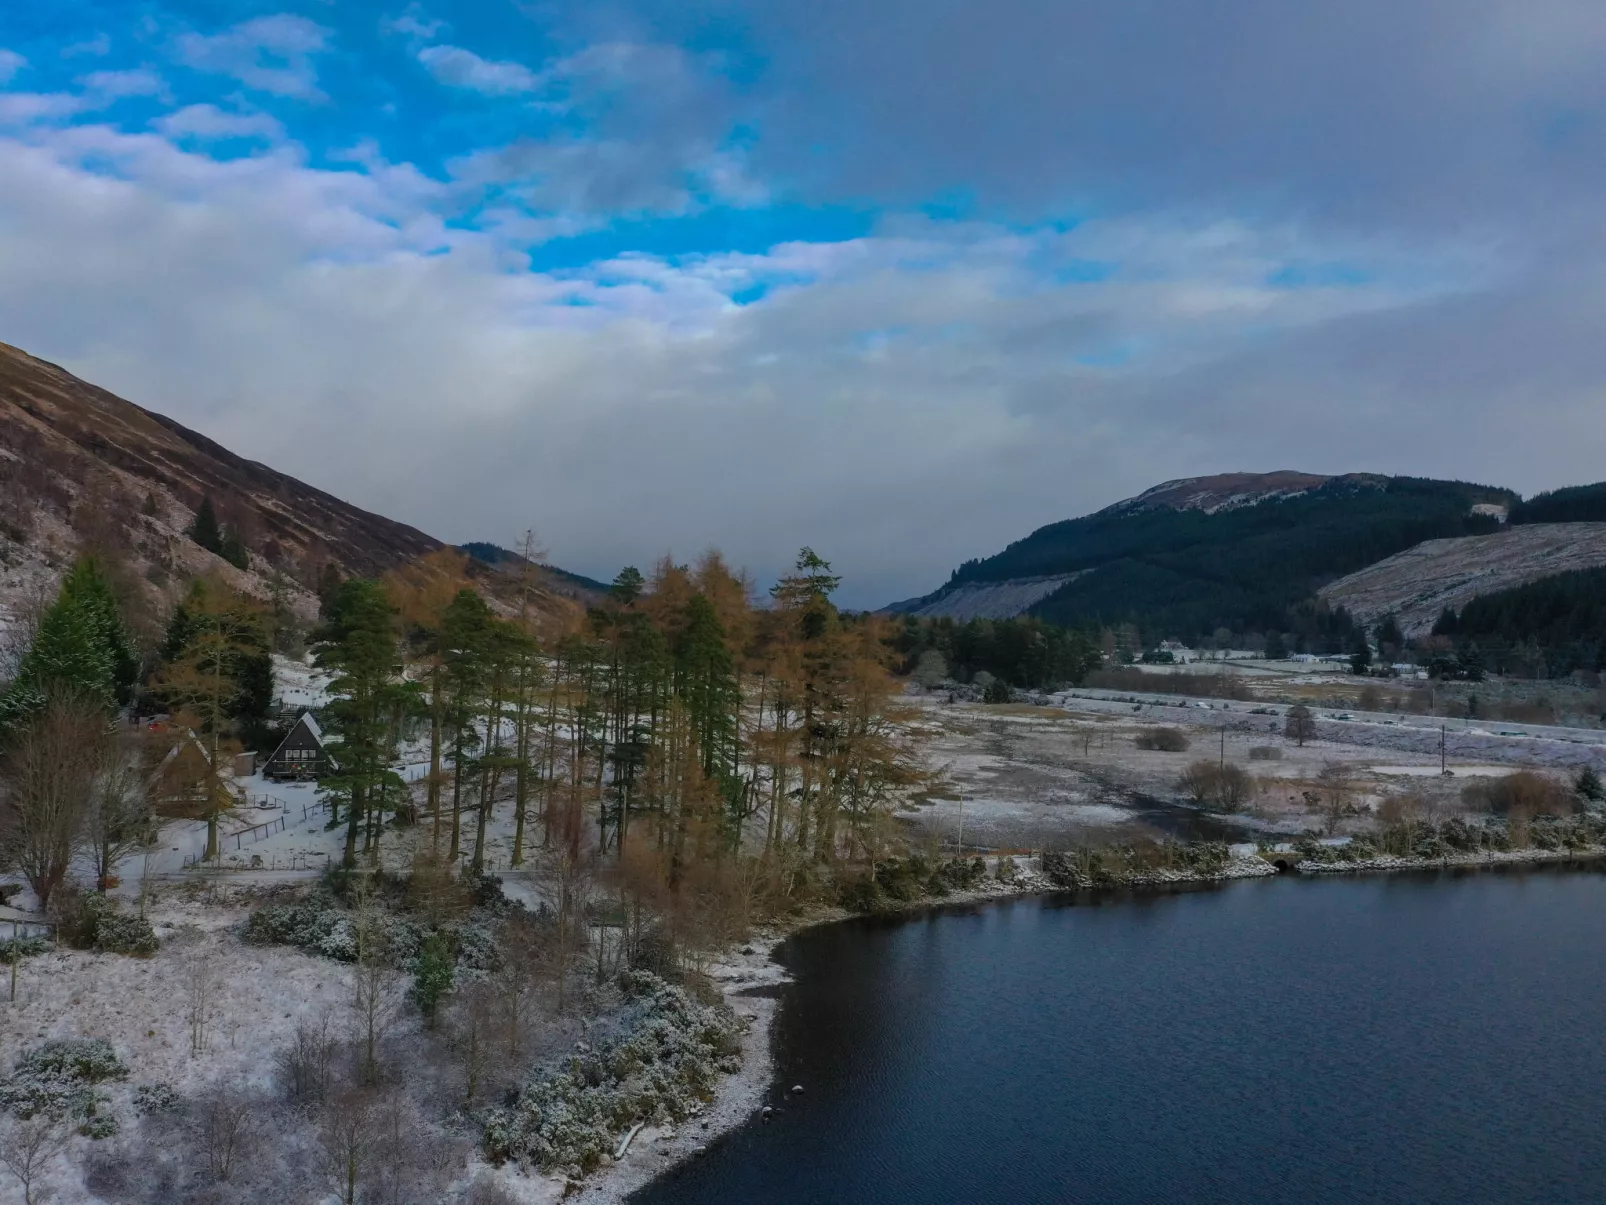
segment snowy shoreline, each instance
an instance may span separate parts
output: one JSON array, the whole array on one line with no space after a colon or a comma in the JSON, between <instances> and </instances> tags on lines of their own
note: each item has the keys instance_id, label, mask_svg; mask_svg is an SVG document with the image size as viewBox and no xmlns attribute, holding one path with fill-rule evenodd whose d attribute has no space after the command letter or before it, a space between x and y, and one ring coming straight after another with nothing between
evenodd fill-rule
<instances>
[{"instance_id":1,"label":"snowy shoreline","mask_svg":"<svg viewBox=\"0 0 1606 1205\"><path fill-rule=\"evenodd\" d=\"M866 915L835 907L814 912L783 927L769 930L710 970L739 1016L752 1018L743 1045L741 1070L720 1081L713 1104L700 1116L680 1126L642 1128L623 1159L599 1170L570 1194L585 1205L621 1205L632 1194L714 1144L758 1113L775 1081L771 1038L779 1000L774 995L754 996L740 994L753 988L777 987L791 981L786 971L772 960L773 952L785 939L816 927ZM1540 850L1500 851L1430 859L1387 856L1347 863L1300 862L1293 868L1298 874L1375 874L1444 869L1492 869L1606 860L1606 847L1583 850ZM891 904L876 915L911 914L950 907L1061 893L1078 889L1056 885L1038 870L1022 870L1013 883L988 879L983 886L940 897ZM1273 877L1281 872L1258 855L1236 858L1216 874L1161 869L1095 889L1144 889Z\"/></svg>"},{"instance_id":2,"label":"snowy shoreline","mask_svg":"<svg viewBox=\"0 0 1606 1205\"><path fill-rule=\"evenodd\" d=\"M1590 847L1581 849L1494 851L1486 851L1433 858L1408 857L1385 855L1348 862L1324 862L1305 860L1298 862L1294 868L1297 872L1307 874L1383 873L1427 870L1494 869L1518 866L1581 862L1598 862L1606 859L1606 847Z\"/></svg>"}]
</instances>

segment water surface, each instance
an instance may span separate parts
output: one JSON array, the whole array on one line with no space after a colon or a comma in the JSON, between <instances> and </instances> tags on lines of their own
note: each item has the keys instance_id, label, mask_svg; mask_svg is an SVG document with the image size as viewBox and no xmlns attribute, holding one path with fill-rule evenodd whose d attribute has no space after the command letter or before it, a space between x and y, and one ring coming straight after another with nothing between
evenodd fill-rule
<instances>
[{"instance_id":1,"label":"water surface","mask_svg":"<svg viewBox=\"0 0 1606 1205\"><path fill-rule=\"evenodd\" d=\"M1036 899L936 912L899 922L856 921L805 932L779 951L798 981L785 990L775 1033L777 1117L749 1124L632 1199L642 1205L689 1202L1379 1202L1603 1202L1606 1187L1606 874L1536 871L1334 879L1284 878L1171 895ZM801 1098L781 1091L796 1081L807 1087Z\"/></svg>"}]
</instances>

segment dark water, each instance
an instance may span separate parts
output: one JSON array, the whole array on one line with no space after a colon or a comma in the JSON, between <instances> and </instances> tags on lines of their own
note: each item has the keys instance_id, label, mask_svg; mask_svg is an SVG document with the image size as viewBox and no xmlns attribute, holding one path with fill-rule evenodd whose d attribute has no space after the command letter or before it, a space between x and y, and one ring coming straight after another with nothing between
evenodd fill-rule
<instances>
[{"instance_id":1,"label":"dark water","mask_svg":"<svg viewBox=\"0 0 1606 1205\"><path fill-rule=\"evenodd\" d=\"M853 922L808 932L781 951L799 981L785 993L775 1035L779 1087L803 1082L806 1096L771 1096L781 1112L771 1123L753 1122L634 1198L640 1205L689 1202L1296 1202L1597 1203L1606 1201L1606 876L1580 871L1327 880L1277 878L1192 893L1107 900L1030 900L936 913L900 923Z\"/></svg>"}]
</instances>

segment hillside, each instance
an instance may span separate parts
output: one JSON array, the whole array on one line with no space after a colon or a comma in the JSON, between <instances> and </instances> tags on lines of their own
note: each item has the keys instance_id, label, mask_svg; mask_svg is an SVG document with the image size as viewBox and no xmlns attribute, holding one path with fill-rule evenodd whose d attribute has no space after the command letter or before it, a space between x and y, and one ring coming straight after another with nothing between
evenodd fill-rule
<instances>
[{"instance_id":1,"label":"hillside","mask_svg":"<svg viewBox=\"0 0 1606 1205\"><path fill-rule=\"evenodd\" d=\"M1606 565L1606 522L1525 523L1494 534L1429 541L1332 582L1320 591L1321 597L1367 623L1393 612L1407 638L1427 635L1446 606L1460 611L1475 597L1503 591L1563 573Z\"/></svg>"},{"instance_id":2,"label":"hillside","mask_svg":"<svg viewBox=\"0 0 1606 1205\"><path fill-rule=\"evenodd\" d=\"M328 564L346 576L374 576L442 547L442 542L408 525L374 514L260 463L245 458L166 417L138 406L9 345L0 344L0 621L54 586L55 581L79 550L93 550L111 563L135 612L158 613L191 576L218 571L240 588L264 598L275 591L303 621L317 615L315 585ZM248 570L238 570L186 537L203 497L211 497L222 522L240 533L250 553ZM540 602L550 610L574 611L580 588L541 576ZM493 594L506 576L487 571L484 577Z\"/></svg>"},{"instance_id":3,"label":"hillside","mask_svg":"<svg viewBox=\"0 0 1606 1205\"><path fill-rule=\"evenodd\" d=\"M962 565L940 591L896 606L907 614L999 617L1025 612L1066 625L1135 623L1146 635L1194 639L1223 627L1233 632L1304 631L1327 620L1298 610L1322 585L1426 541L1494 532L1504 511L1518 500L1509 490L1465 483L1359 474L1331 476L1281 471L1264 474L1235 473L1169 482L1091 515L1046 526L994 556Z\"/></svg>"}]
</instances>

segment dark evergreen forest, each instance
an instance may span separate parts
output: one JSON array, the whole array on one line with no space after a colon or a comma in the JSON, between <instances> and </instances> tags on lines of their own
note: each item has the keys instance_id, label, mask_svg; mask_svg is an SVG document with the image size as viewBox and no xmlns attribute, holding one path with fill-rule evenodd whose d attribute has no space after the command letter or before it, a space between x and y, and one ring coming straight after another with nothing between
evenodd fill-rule
<instances>
[{"instance_id":1,"label":"dark evergreen forest","mask_svg":"<svg viewBox=\"0 0 1606 1205\"><path fill-rule=\"evenodd\" d=\"M1476 649L1487 667L1498 672L1540 676L1560 676L1576 670L1606 670L1606 568L1565 573L1473 599L1459 613L1447 609L1435 626L1433 635L1450 637L1460 650Z\"/></svg>"},{"instance_id":2,"label":"dark evergreen forest","mask_svg":"<svg viewBox=\"0 0 1606 1205\"><path fill-rule=\"evenodd\" d=\"M1606 482L1565 488L1539 494L1529 500L1517 503L1511 509L1508 521L1513 524L1606 521Z\"/></svg>"}]
</instances>

